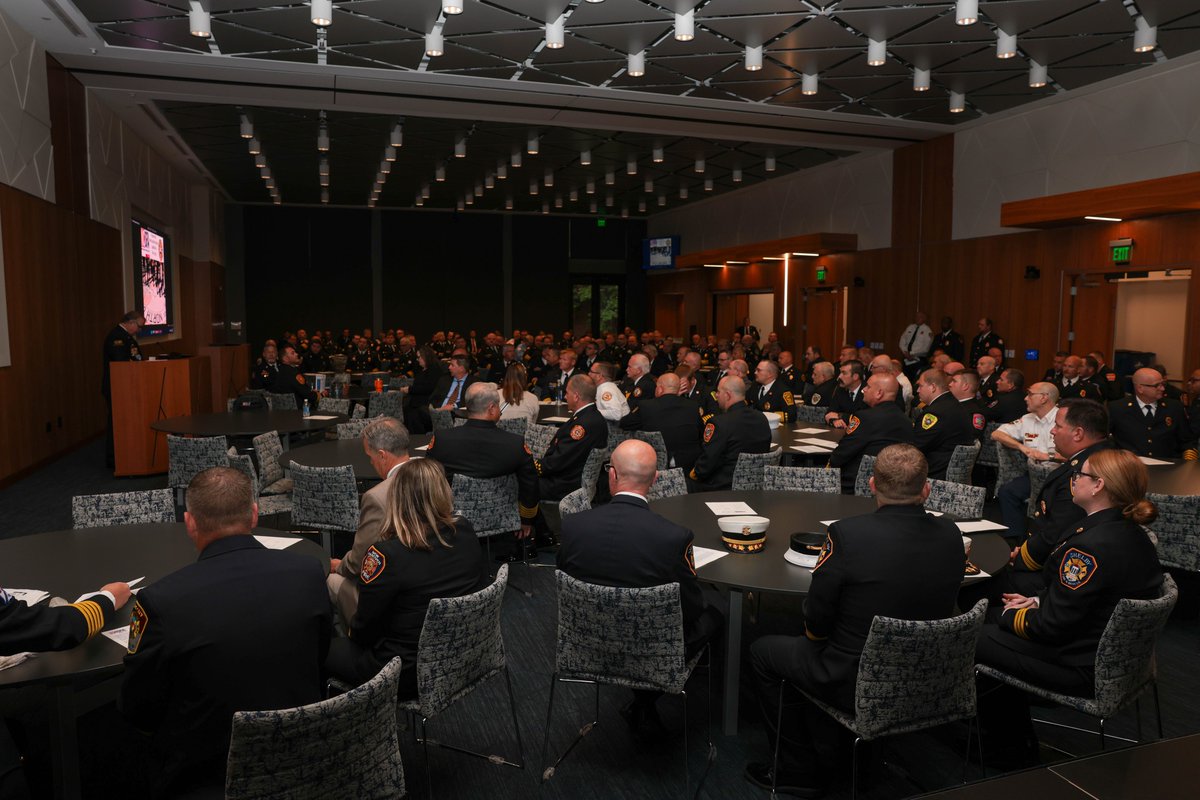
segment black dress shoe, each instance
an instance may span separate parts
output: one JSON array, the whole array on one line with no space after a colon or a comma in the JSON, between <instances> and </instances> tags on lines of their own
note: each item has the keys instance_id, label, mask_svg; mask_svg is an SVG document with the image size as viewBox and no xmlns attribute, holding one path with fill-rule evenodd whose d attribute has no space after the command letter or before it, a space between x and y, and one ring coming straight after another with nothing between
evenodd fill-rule
<instances>
[{"instance_id":1,"label":"black dress shoe","mask_svg":"<svg viewBox=\"0 0 1200 800\"><path fill-rule=\"evenodd\" d=\"M815 776L801 771L781 770L778 775L774 787L776 793L804 798L816 798L825 795L825 783ZM769 792L773 787L772 764L763 762L755 762L747 765L744 771L744 777L753 784Z\"/></svg>"}]
</instances>

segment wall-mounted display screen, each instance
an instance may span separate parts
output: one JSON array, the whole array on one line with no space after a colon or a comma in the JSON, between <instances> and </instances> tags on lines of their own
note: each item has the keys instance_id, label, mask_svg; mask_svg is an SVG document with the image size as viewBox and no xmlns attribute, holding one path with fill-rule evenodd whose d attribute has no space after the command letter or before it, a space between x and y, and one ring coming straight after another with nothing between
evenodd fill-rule
<instances>
[{"instance_id":1,"label":"wall-mounted display screen","mask_svg":"<svg viewBox=\"0 0 1200 800\"><path fill-rule=\"evenodd\" d=\"M132 223L135 293L135 308L145 316L145 325L142 330L143 335L158 335L170 333L174 331L173 306L173 290L170 265L170 241L167 234L133 219Z\"/></svg>"}]
</instances>

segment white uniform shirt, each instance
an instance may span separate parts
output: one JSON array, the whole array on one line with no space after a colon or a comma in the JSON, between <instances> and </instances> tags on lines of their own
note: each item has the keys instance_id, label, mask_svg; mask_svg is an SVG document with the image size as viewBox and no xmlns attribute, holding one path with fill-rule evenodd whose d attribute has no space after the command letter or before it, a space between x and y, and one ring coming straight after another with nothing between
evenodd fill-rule
<instances>
[{"instance_id":1,"label":"white uniform shirt","mask_svg":"<svg viewBox=\"0 0 1200 800\"><path fill-rule=\"evenodd\" d=\"M906 327L899 340L899 350L909 352L910 356L905 359L905 363L912 363L921 358L928 356L931 348L933 336L931 330L927 324L918 325L914 322ZM914 332L917 333L910 348L908 343Z\"/></svg>"},{"instance_id":2,"label":"white uniform shirt","mask_svg":"<svg viewBox=\"0 0 1200 800\"><path fill-rule=\"evenodd\" d=\"M1010 436L1021 444L1041 452L1053 454L1054 446L1051 430L1054 425L1057 407L1051 407L1043 418L1033 413L1027 413L1017 420L1000 426L998 431Z\"/></svg>"},{"instance_id":3,"label":"white uniform shirt","mask_svg":"<svg viewBox=\"0 0 1200 800\"><path fill-rule=\"evenodd\" d=\"M595 405L606 420L613 422L617 422L630 413L629 405L622 391L613 382L605 382L597 385Z\"/></svg>"}]
</instances>

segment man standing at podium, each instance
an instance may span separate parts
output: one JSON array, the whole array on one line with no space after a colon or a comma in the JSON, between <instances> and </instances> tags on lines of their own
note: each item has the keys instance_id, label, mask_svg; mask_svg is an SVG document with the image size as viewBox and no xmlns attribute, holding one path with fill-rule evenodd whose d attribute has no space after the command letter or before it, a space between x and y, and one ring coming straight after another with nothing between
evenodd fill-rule
<instances>
[{"instance_id":1,"label":"man standing at podium","mask_svg":"<svg viewBox=\"0 0 1200 800\"><path fill-rule=\"evenodd\" d=\"M134 335L145 322L144 316L139 311L129 311L123 315L122 320L106 337L103 350L102 394L105 398L107 411L106 456L106 466L112 470L115 466L110 375L110 362L139 361L143 359Z\"/></svg>"}]
</instances>

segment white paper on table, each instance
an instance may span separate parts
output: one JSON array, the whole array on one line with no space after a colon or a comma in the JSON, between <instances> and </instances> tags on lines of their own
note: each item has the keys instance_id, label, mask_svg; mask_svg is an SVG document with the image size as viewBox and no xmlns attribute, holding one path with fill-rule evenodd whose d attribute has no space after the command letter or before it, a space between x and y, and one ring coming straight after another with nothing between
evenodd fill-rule
<instances>
[{"instance_id":1,"label":"white paper on table","mask_svg":"<svg viewBox=\"0 0 1200 800\"><path fill-rule=\"evenodd\" d=\"M957 521L955 523L961 532L968 533L998 530L1006 530L1008 526L988 520L979 520L977 521Z\"/></svg>"},{"instance_id":2,"label":"white paper on table","mask_svg":"<svg viewBox=\"0 0 1200 800\"><path fill-rule=\"evenodd\" d=\"M991 577L989 573L980 569L979 573L972 575L968 575L964 574L963 581L974 581L979 580L985 578Z\"/></svg>"},{"instance_id":3,"label":"white paper on table","mask_svg":"<svg viewBox=\"0 0 1200 800\"><path fill-rule=\"evenodd\" d=\"M790 448L792 450L808 454L830 453L828 448L811 445L796 445Z\"/></svg>"},{"instance_id":4,"label":"white paper on table","mask_svg":"<svg viewBox=\"0 0 1200 800\"><path fill-rule=\"evenodd\" d=\"M694 566L698 569L718 559L728 555L728 552L715 549L697 546L693 546L693 552Z\"/></svg>"},{"instance_id":5,"label":"white paper on table","mask_svg":"<svg viewBox=\"0 0 1200 800\"><path fill-rule=\"evenodd\" d=\"M932 516L938 517L943 516L943 512L932 510L926 510L926 513Z\"/></svg>"},{"instance_id":6,"label":"white paper on table","mask_svg":"<svg viewBox=\"0 0 1200 800\"><path fill-rule=\"evenodd\" d=\"M719 516L742 515L755 515L756 512L747 504L739 501L740 502L707 502L705 503L712 513Z\"/></svg>"},{"instance_id":7,"label":"white paper on table","mask_svg":"<svg viewBox=\"0 0 1200 800\"><path fill-rule=\"evenodd\" d=\"M266 548L278 550L285 549L295 544L301 540L297 538L283 537L264 535L254 535L255 539Z\"/></svg>"},{"instance_id":8,"label":"white paper on table","mask_svg":"<svg viewBox=\"0 0 1200 800\"><path fill-rule=\"evenodd\" d=\"M0 671L17 666L35 654L31 652L22 652L4 656L0 656Z\"/></svg>"},{"instance_id":9,"label":"white paper on table","mask_svg":"<svg viewBox=\"0 0 1200 800\"><path fill-rule=\"evenodd\" d=\"M807 428L794 429L793 433L798 434L820 434L829 432L827 428L807 427Z\"/></svg>"},{"instance_id":10,"label":"white paper on table","mask_svg":"<svg viewBox=\"0 0 1200 800\"><path fill-rule=\"evenodd\" d=\"M130 631L130 627L127 625L122 627L110 630L106 630L102 632L105 637L118 644L124 649L128 649L128 644Z\"/></svg>"},{"instance_id":11,"label":"white paper on table","mask_svg":"<svg viewBox=\"0 0 1200 800\"><path fill-rule=\"evenodd\" d=\"M545 417L540 420L540 422L546 422L563 423L568 421L571 417L561 416L553 416L551 417Z\"/></svg>"},{"instance_id":12,"label":"white paper on table","mask_svg":"<svg viewBox=\"0 0 1200 800\"><path fill-rule=\"evenodd\" d=\"M141 576L130 580L126 582L131 589L136 586L144 580L145 576Z\"/></svg>"},{"instance_id":13,"label":"white paper on table","mask_svg":"<svg viewBox=\"0 0 1200 800\"><path fill-rule=\"evenodd\" d=\"M820 520L818 523L827 527L838 521L839 520Z\"/></svg>"},{"instance_id":14,"label":"white paper on table","mask_svg":"<svg viewBox=\"0 0 1200 800\"><path fill-rule=\"evenodd\" d=\"M332 420L338 417L335 415L311 415L306 419L317 421Z\"/></svg>"},{"instance_id":15,"label":"white paper on table","mask_svg":"<svg viewBox=\"0 0 1200 800\"><path fill-rule=\"evenodd\" d=\"M822 439L814 438L805 438L797 440L798 442L815 446L828 450L834 450L837 446L838 443Z\"/></svg>"},{"instance_id":16,"label":"white paper on table","mask_svg":"<svg viewBox=\"0 0 1200 800\"><path fill-rule=\"evenodd\" d=\"M18 600L22 600L28 605L32 606L50 596L48 592L42 590L30 589L7 589L9 595Z\"/></svg>"},{"instance_id":17,"label":"white paper on table","mask_svg":"<svg viewBox=\"0 0 1200 800\"><path fill-rule=\"evenodd\" d=\"M428 450L429 445L427 444L422 446L414 448L412 449L419 451L424 451Z\"/></svg>"},{"instance_id":18,"label":"white paper on table","mask_svg":"<svg viewBox=\"0 0 1200 800\"><path fill-rule=\"evenodd\" d=\"M1173 464L1172 462L1143 456L1139 456L1139 458L1143 464L1150 466L1167 465Z\"/></svg>"}]
</instances>

